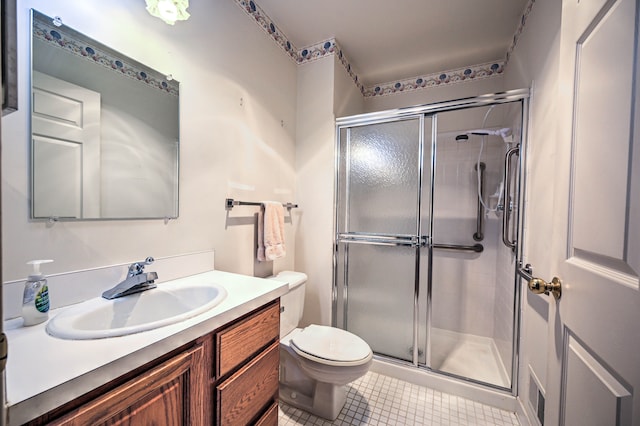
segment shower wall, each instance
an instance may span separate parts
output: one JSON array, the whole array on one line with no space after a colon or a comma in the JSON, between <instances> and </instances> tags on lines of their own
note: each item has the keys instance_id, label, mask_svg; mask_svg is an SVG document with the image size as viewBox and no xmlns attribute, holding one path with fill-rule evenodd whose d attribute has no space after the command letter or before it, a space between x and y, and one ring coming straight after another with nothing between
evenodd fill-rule
<instances>
[{"instance_id":1,"label":"shower wall","mask_svg":"<svg viewBox=\"0 0 640 426\"><path fill-rule=\"evenodd\" d=\"M485 217L485 239L480 242L484 247L483 253L433 249L433 293L432 318L434 327L460 333L493 338L495 322L502 319L493 317L496 303L495 296L497 283L496 272L497 250L501 244L497 237L501 224L494 212ZM480 136L471 136L467 142L457 142L454 137L459 133L440 133L437 140L437 160L434 193L434 243L474 245L473 235L476 231L477 205L477 180L475 168L480 148ZM485 196L494 208L498 198L486 196L495 192L501 180L502 161L506 145L497 136L487 136L481 161L486 164L485 175Z\"/></svg>"},{"instance_id":2,"label":"shower wall","mask_svg":"<svg viewBox=\"0 0 640 426\"><path fill-rule=\"evenodd\" d=\"M512 366L512 353L514 306L516 286L518 282L514 276L516 268L516 257L514 252L502 243L500 231L494 235L497 240L496 268L494 319L493 339L506 370L511 372ZM522 143L518 139L522 134L522 113L519 107L507 104L505 110L504 127L510 127L514 136L514 143ZM512 214L512 225L516 222L517 209ZM503 213L499 214L501 220Z\"/></svg>"},{"instance_id":3,"label":"shower wall","mask_svg":"<svg viewBox=\"0 0 640 426\"><path fill-rule=\"evenodd\" d=\"M513 251L502 244L500 235L499 240L497 244L498 250L496 254L496 273L494 307L494 327L492 336L498 352L506 370L511 372L512 364L512 351L513 331L515 280L514 276L515 266L515 257Z\"/></svg>"}]
</instances>

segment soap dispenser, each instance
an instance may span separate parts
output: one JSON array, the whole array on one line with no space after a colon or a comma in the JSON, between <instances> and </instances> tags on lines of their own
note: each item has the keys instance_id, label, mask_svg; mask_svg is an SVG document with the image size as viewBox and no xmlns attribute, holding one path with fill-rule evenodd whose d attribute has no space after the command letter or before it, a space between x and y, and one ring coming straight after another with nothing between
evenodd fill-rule
<instances>
[{"instance_id":1,"label":"soap dispenser","mask_svg":"<svg viewBox=\"0 0 640 426\"><path fill-rule=\"evenodd\" d=\"M38 324L48 319L48 313L50 305L47 282L46 278L40 271L40 264L53 262L53 260L34 260L26 263L33 266L33 271L28 277L25 283L22 310L22 314L25 326L29 326Z\"/></svg>"}]
</instances>

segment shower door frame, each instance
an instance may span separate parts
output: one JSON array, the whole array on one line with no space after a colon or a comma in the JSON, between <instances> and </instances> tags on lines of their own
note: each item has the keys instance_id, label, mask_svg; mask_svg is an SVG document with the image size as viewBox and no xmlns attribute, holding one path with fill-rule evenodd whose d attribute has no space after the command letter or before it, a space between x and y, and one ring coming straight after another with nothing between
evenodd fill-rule
<instances>
[{"instance_id":1,"label":"shower door frame","mask_svg":"<svg viewBox=\"0 0 640 426\"><path fill-rule=\"evenodd\" d=\"M432 250L432 244L433 186L429 189L428 212L429 220L428 224L427 235L424 235L422 215L423 209L423 184L425 177L425 166L427 162L425 158L426 140L427 133L425 127L426 119L430 121L430 155L428 160L429 168L429 181L433 184L435 171L434 154L436 128L432 114L408 114L401 117L375 119L361 124L350 124L346 130L348 142L353 127L394 123L405 121L417 120L418 128L418 166L416 204L416 226L413 234L393 235L363 234L347 232L341 234L338 229L339 223L337 207L339 179L336 174L336 193L334 204L335 220L333 288L332 295L334 308L332 310L332 322L334 326L338 323L337 314L337 269L338 243L345 243L345 277L348 273L348 263L349 243L357 243L399 247L403 246L415 248L415 258L413 292L413 302L412 359L410 363L417 367L419 366L419 346L415 343L419 341L419 299L421 287L421 250ZM343 288L343 297L345 305L343 312L343 329L347 329L348 313L346 307L348 299L348 285ZM427 268L427 283L431 282L430 272L431 268L431 255L429 252ZM350 188L347 181L345 199L349 199ZM336 173L339 169L340 155L336 155ZM349 210L345 216L345 223L349 223ZM346 156L349 157L350 146L346 147ZM348 182L349 169L345 174ZM430 288L427 292L427 297L430 297ZM339 150L339 140L335 148ZM340 126L337 131L340 136ZM387 357L383 355L375 355L381 357ZM429 331L427 329L427 341Z\"/></svg>"},{"instance_id":2,"label":"shower door frame","mask_svg":"<svg viewBox=\"0 0 640 426\"><path fill-rule=\"evenodd\" d=\"M521 266L523 247L523 228L524 221L526 148L530 92L528 88L508 91L455 100L344 117L336 118L334 193L334 230L332 304L332 325L345 329L347 324L348 283L345 281L343 300L343 324L338 324L338 282L338 259L340 242L338 202L340 187L340 138L342 128L349 132L348 128L404 120L421 116L421 150L423 149L426 132L424 128L424 117L432 117L431 152L430 162L431 166L429 201L429 234L426 240L426 245L418 243L416 247L416 271L415 278L413 324L414 335L412 361L408 362L396 358L375 354L374 358L401 365L409 365L436 374L450 377L514 395L518 395L518 385L521 287L517 268ZM519 148L515 189L517 196L517 208L515 217L516 243L514 248L515 264L512 277L514 287L511 386L508 388L432 369L430 360L431 348L430 334L432 326L431 312L432 300L432 270L433 248L432 231L433 217L434 177L437 155L435 147L437 142L437 113L509 103L520 102L521 106L522 127ZM418 345L419 315L418 309L420 290L420 253L423 249L428 251L426 297L426 321L425 366L419 363ZM417 199L421 199L423 182L419 182L420 193ZM418 223L423 219L418 215ZM348 261L344 267L348 271ZM426 162L422 157L421 163Z\"/></svg>"}]
</instances>

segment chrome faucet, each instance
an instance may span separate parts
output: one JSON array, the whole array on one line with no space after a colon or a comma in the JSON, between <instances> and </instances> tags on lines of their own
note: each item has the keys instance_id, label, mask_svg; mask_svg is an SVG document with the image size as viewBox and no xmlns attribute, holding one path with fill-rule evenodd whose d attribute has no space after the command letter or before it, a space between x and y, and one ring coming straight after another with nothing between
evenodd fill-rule
<instances>
[{"instance_id":1,"label":"chrome faucet","mask_svg":"<svg viewBox=\"0 0 640 426\"><path fill-rule=\"evenodd\" d=\"M144 272L144 267L154 262L154 257L147 257L145 261L133 263L129 267L126 279L114 287L102 293L102 297L106 299L113 299L140 292L157 287L154 282L158 277L157 272Z\"/></svg>"}]
</instances>

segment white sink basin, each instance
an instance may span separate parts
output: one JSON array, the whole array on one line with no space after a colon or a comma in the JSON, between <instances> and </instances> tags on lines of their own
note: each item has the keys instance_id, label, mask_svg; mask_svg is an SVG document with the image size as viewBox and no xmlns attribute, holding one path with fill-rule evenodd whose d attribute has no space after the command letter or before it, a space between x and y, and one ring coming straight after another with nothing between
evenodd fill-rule
<instances>
[{"instance_id":1,"label":"white sink basin","mask_svg":"<svg viewBox=\"0 0 640 426\"><path fill-rule=\"evenodd\" d=\"M120 336L153 329L182 321L205 312L222 302L227 296L226 290L217 284L201 284L165 285L161 284L155 289L111 300L107 300L100 297L92 299L66 309L51 319L46 328L49 334L63 339L82 340Z\"/></svg>"}]
</instances>

